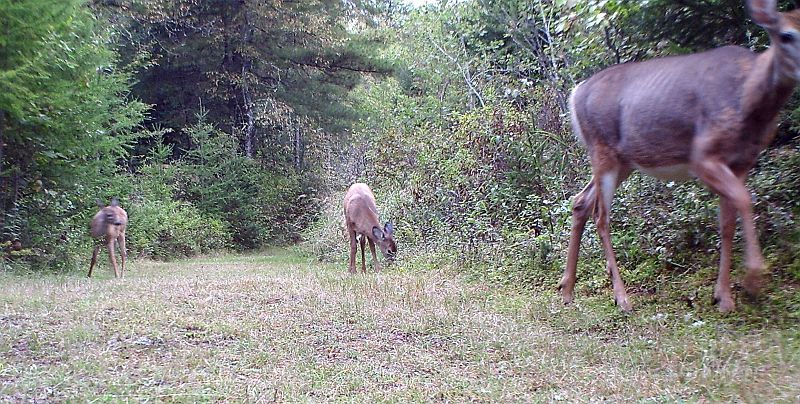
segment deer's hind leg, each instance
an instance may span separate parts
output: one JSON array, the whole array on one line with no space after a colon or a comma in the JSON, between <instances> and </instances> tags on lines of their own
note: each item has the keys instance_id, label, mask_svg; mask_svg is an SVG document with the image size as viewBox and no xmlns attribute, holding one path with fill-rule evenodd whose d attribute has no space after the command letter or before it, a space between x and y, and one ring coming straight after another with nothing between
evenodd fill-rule
<instances>
[{"instance_id":1,"label":"deer's hind leg","mask_svg":"<svg viewBox=\"0 0 800 404\"><path fill-rule=\"evenodd\" d=\"M121 276L124 277L124 273L127 255L125 233L123 233L118 236L117 241L117 245L120 251L121 259Z\"/></svg>"},{"instance_id":2,"label":"deer's hind leg","mask_svg":"<svg viewBox=\"0 0 800 404\"><path fill-rule=\"evenodd\" d=\"M623 311L628 312L632 309L620 273L611 241L610 230L610 212L614 194L618 185L630 175L631 169L619 162L615 155L607 153L599 156L594 154L592 161L594 186L599 190L595 194L595 222L603 247L607 263L607 270L611 279L615 302Z\"/></svg>"},{"instance_id":3,"label":"deer's hind leg","mask_svg":"<svg viewBox=\"0 0 800 404\"><path fill-rule=\"evenodd\" d=\"M573 293L576 280L576 270L582 236L585 228L585 225L595 205L596 191L593 178L573 199L572 214L572 224L565 270L559 284L559 288L561 292L564 303L568 304L572 302L574 297Z\"/></svg>"},{"instance_id":4,"label":"deer's hind leg","mask_svg":"<svg viewBox=\"0 0 800 404\"><path fill-rule=\"evenodd\" d=\"M96 263L98 254L101 247L102 246L99 245L95 246L90 264L90 267L88 272L87 277L91 277L93 269Z\"/></svg>"},{"instance_id":5,"label":"deer's hind leg","mask_svg":"<svg viewBox=\"0 0 800 404\"><path fill-rule=\"evenodd\" d=\"M348 271L352 274L356 273L356 257L357 247L356 232L348 228L348 232L350 241L350 255Z\"/></svg>"}]
</instances>

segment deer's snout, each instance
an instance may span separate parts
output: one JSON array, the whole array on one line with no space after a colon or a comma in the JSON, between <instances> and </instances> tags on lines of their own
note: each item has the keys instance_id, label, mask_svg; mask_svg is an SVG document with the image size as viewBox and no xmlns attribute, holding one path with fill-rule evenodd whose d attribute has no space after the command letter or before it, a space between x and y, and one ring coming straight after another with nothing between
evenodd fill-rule
<instances>
[{"instance_id":1,"label":"deer's snout","mask_svg":"<svg viewBox=\"0 0 800 404\"><path fill-rule=\"evenodd\" d=\"M119 217L116 215L106 215L105 222L111 224L115 226L118 226L123 224Z\"/></svg>"}]
</instances>

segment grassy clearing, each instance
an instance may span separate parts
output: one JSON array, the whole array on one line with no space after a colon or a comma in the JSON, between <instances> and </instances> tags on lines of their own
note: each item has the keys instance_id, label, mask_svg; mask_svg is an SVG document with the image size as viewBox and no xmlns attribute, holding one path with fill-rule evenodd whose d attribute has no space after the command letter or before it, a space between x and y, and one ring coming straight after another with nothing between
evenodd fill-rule
<instances>
[{"instance_id":1,"label":"grassy clearing","mask_svg":"<svg viewBox=\"0 0 800 404\"><path fill-rule=\"evenodd\" d=\"M799 401L800 395L800 334L796 327L744 324L666 302L636 298L637 312L627 317L617 312L608 295L579 297L574 306L564 307L554 293L531 295L469 283L447 271L396 270L376 275L347 276L344 265L320 265L285 251L272 251L259 256L229 256L170 263L135 262L124 280L113 280L107 267L100 267L99 277L91 280L78 276L46 276L36 279L0 273L0 401L67 400L111 402L122 401L395 401L636 401Z\"/></svg>"}]
</instances>

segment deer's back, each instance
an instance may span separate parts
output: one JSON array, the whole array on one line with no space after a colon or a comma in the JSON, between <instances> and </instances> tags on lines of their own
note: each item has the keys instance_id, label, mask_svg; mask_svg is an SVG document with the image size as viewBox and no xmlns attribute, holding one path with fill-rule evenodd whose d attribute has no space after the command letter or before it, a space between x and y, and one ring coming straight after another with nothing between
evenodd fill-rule
<instances>
[{"instance_id":1,"label":"deer's back","mask_svg":"<svg viewBox=\"0 0 800 404\"><path fill-rule=\"evenodd\" d=\"M662 166L687 162L695 136L712 127L739 132L746 114L743 108L743 87L748 75L753 69L757 55L746 48L728 46L704 52L612 66L594 75L573 90L571 102L575 131L588 147L606 146L615 150L621 159L637 166Z\"/></svg>"},{"instance_id":2,"label":"deer's back","mask_svg":"<svg viewBox=\"0 0 800 404\"><path fill-rule=\"evenodd\" d=\"M377 208L374 195L371 190L366 184L360 183L356 183L351 186L345 196L344 203L345 218L347 225L361 231L367 231L378 222Z\"/></svg>"}]
</instances>

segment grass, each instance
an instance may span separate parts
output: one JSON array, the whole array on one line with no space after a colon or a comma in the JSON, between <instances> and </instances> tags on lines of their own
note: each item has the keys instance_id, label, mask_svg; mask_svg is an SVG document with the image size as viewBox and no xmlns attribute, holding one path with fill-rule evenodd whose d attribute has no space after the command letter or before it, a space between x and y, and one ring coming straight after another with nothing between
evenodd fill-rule
<instances>
[{"instance_id":1,"label":"grass","mask_svg":"<svg viewBox=\"0 0 800 404\"><path fill-rule=\"evenodd\" d=\"M0 401L76 401L99 402L138 401L350 401L361 402L454 401L567 401L693 401L797 402L800 397L800 335L797 328L739 322L647 296L636 299L636 313L625 316L615 309L608 294L578 297L574 305L564 307L555 293L528 294L465 281L447 268L422 271L393 269L380 274L348 276L344 264L322 265L281 249L254 256L225 256L170 263L134 262L123 280L114 280L107 266L100 266L97 277L89 280L79 275L30 277L0 274Z\"/></svg>"}]
</instances>

